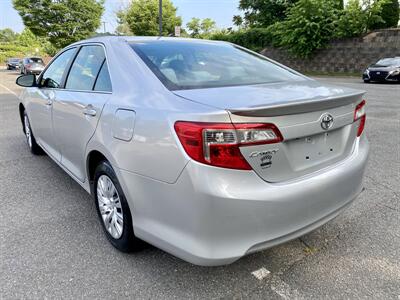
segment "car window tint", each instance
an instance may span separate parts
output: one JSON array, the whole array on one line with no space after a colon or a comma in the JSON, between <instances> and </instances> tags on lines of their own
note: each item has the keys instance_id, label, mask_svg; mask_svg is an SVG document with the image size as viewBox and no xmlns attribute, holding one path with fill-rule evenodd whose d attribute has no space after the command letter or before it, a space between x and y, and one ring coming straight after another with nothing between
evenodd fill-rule
<instances>
[{"instance_id":1,"label":"car window tint","mask_svg":"<svg viewBox=\"0 0 400 300\"><path fill-rule=\"evenodd\" d=\"M101 46L83 46L79 52L71 68L66 84L66 89L83 90L92 90L98 73L100 69L105 58L105 54Z\"/></svg>"},{"instance_id":2,"label":"car window tint","mask_svg":"<svg viewBox=\"0 0 400 300\"><path fill-rule=\"evenodd\" d=\"M64 71L74 54L76 48L72 48L65 51L56 58L49 66L44 73L41 79L41 86L51 88L59 88L60 86Z\"/></svg>"},{"instance_id":3,"label":"car window tint","mask_svg":"<svg viewBox=\"0 0 400 300\"><path fill-rule=\"evenodd\" d=\"M131 46L147 65L164 84L171 90L205 88L229 86L246 85L270 83L299 80L305 80L301 76L270 61L263 57L243 49L230 44L208 42L166 41L153 41L132 43Z\"/></svg>"},{"instance_id":4,"label":"car window tint","mask_svg":"<svg viewBox=\"0 0 400 300\"><path fill-rule=\"evenodd\" d=\"M43 60L40 58L30 58L29 61L31 63L42 63L43 65Z\"/></svg>"},{"instance_id":5,"label":"car window tint","mask_svg":"<svg viewBox=\"0 0 400 300\"><path fill-rule=\"evenodd\" d=\"M94 90L99 91L107 91L111 92L112 90L111 86L111 82L108 70L107 62L105 61L104 61L95 84Z\"/></svg>"}]
</instances>

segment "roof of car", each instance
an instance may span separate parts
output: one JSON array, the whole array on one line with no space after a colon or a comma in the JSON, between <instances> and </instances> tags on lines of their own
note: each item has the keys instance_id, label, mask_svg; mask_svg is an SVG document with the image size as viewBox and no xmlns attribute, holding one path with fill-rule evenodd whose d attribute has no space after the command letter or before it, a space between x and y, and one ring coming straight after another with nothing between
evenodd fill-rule
<instances>
[{"instance_id":1,"label":"roof of car","mask_svg":"<svg viewBox=\"0 0 400 300\"><path fill-rule=\"evenodd\" d=\"M133 42L139 42L144 41L148 42L153 41L175 41L196 42L200 42L205 43L210 42L221 43L221 41L198 39L189 38L175 37L169 37L149 36L102 36L98 37L95 37L80 41L79 41L73 44L80 44L90 42L112 42L120 40L120 41Z\"/></svg>"}]
</instances>

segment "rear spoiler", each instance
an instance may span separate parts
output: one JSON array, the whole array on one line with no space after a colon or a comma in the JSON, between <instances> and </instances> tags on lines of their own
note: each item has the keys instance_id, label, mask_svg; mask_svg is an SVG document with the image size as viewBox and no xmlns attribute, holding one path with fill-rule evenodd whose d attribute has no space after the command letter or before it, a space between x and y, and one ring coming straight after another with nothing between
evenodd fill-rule
<instances>
[{"instance_id":1,"label":"rear spoiler","mask_svg":"<svg viewBox=\"0 0 400 300\"><path fill-rule=\"evenodd\" d=\"M325 110L337 107L342 106L348 105L352 103L357 104L361 99L365 92L357 92L357 93L341 96L328 98L324 98L316 100L309 100L279 104L273 105L275 104L254 107L238 108L228 110L233 114L241 116L262 117L269 117L287 115L298 114L316 111Z\"/></svg>"}]
</instances>

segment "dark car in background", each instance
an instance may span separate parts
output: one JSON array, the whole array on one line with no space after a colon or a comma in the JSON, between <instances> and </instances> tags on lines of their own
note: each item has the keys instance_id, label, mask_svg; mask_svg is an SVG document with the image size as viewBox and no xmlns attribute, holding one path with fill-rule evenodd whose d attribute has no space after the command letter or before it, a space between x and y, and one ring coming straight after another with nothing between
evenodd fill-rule
<instances>
[{"instance_id":1,"label":"dark car in background","mask_svg":"<svg viewBox=\"0 0 400 300\"><path fill-rule=\"evenodd\" d=\"M400 57L394 57L392 58L385 58L381 59L376 63L369 66L364 72L362 78L366 83L373 81L374 82L396 82L400 83Z\"/></svg>"},{"instance_id":2,"label":"dark car in background","mask_svg":"<svg viewBox=\"0 0 400 300\"><path fill-rule=\"evenodd\" d=\"M40 74L44 69L45 65L41 57L24 57L20 62L20 73L23 74Z\"/></svg>"},{"instance_id":3,"label":"dark car in background","mask_svg":"<svg viewBox=\"0 0 400 300\"><path fill-rule=\"evenodd\" d=\"M19 63L20 59L18 58L9 58L6 63L7 69L7 70L11 70L19 68Z\"/></svg>"}]
</instances>

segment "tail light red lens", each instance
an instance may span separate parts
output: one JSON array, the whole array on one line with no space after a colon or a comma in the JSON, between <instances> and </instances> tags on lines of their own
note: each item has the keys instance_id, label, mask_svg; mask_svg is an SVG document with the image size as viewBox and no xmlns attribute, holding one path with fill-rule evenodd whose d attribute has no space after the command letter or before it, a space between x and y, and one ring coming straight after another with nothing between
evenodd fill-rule
<instances>
[{"instance_id":1,"label":"tail light red lens","mask_svg":"<svg viewBox=\"0 0 400 300\"><path fill-rule=\"evenodd\" d=\"M275 125L271 124L245 123L247 124L213 123L190 122L182 121L175 122L175 130L182 145L187 154L193 159L199 162L210 165L219 167L244 170L250 170L252 169L241 153L239 147L252 145L276 143L283 141L283 137L278 129Z\"/></svg>"},{"instance_id":2,"label":"tail light red lens","mask_svg":"<svg viewBox=\"0 0 400 300\"><path fill-rule=\"evenodd\" d=\"M355 109L354 116L354 122L360 120L360 121L357 133L357 137L361 136L362 133L365 127L366 118L366 114L365 109L366 101L364 100L358 104L357 105Z\"/></svg>"}]
</instances>

